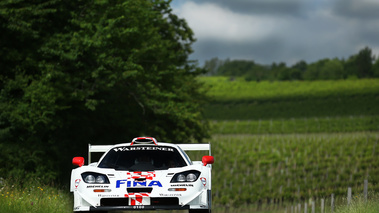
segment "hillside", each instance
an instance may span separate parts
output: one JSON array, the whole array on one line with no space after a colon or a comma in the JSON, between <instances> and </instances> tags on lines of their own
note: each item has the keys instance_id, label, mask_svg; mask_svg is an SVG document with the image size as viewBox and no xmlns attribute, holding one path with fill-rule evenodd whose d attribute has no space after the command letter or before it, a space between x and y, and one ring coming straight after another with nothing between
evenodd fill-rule
<instances>
[{"instance_id":1,"label":"hillside","mask_svg":"<svg viewBox=\"0 0 379 213\"><path fill-rule=\"evenodd\" d=\"M216 120L248 120L271 119L284 119L314 117L357 116L375 116L379 115L379 111L377 107L379 104L379 79L325 81L262 82L248 82L242 79L235 79L231 81L226 77L202 77L201 79L209 88L208 94L211 99L211 103L207 105L205 114L209 119Z\"/></svg>"},{"instance_id":2,"label":"hillside","mask_svg":"<svg viewBox=\"0 0 379 213\"><path fill-rule=\"evenodd\" d=\"M347 187L352 187L353 194L357 195L363 192L363 180L368 179L370 192L378 190L379 176L379 145L379 80L375 79L301 82L247 82L242 79L229 79L225 77L202 77L200 80L209 86L208 94L212 100L206 107L205 115L211 120L212 137L211 143L216 162L214 166L213 180L215 205L228 206L248 205L257 208L263 204L287 206L312 200L319 206L322 198L328 202L332 192L339 204L346 204Z\"/></svg>"}]
</instances>

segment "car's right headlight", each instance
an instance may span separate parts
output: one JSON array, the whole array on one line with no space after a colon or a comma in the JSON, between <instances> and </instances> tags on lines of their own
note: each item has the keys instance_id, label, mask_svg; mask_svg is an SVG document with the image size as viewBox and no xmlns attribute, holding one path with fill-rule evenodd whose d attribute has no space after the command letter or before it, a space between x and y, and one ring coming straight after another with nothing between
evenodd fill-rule
<instances>
[{"instance_id":1,"label":"car's right headlight","mask_svg":"<svg viewBox=\"0 0 379 213\"><path fill-rule=\"evenodd\" d=\"M189 170L191 171L187 171L175 174L173 178L172 178L170 182L172 183L185 182L194 182L199 178L200 174L200 172L196 170Z\"/></svg>"},{"instance_id":2,"label":"car's right headlight","mask_svg":"<svg viewBox=\"0 0 379 213\"><path fill-rule=\"evenodd\" d=\"M82 178L83 179L85 183L92 184L108 184L110 183L108 177L106 175L92 172L86 172L81 174Z\"/></svg>"}]
</instances>

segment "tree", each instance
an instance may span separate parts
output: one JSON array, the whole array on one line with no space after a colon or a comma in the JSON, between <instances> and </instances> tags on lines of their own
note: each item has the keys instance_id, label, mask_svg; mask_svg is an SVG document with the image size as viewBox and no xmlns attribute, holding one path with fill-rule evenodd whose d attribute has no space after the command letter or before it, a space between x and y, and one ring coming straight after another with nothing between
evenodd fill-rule
<instances>
[{"instance_id":1,"label":"tree","mask_svg":"<svg viewBox=\"0 0 379 213\"><path fill-rule=\"evenodd\" d=\"M207 74L212 76L213 75L217 75L219 67L223 64L223 61L218 59L216 56L215 58L209 59L211 60L206 60L203 68L206 70L207 70Z\"/></svg>"},{"instance_id":2,"label":"tree","mask_svg":"<svg viewBox=\"0 0 379 213\"><path fill-rule=\"evenodd\" d=\"M232 76L242 76L244 75L253 69L255 65L255 62L253 61L241 60L226 60L218 70L218 73L221 75Z\"/></svg>"},{"instance_id":3,"label":"tree","mask_svg":"<svg viewBox=\"0 0 379 213\"><path fill-rule=\"evenodd\" d=\"M343 69L343 65L341 61L336 58L334 59L325 61L325 62L321 68L320 67L319 79L328 80L333 80L342 79L344 78L343 74L344 70Z\"/></svg>"},{"instance_id":4,"label":"tree","mask_svg":"<svg viewBox=\"0 0 379 213\"><path fill-rule=\"evenodd\" d=\"M294 80L299 79L299 73L300 71L296 69L288 68L284 62L282 62L277 66L275 67L275 71L277 74L278 81L279 80L283 81Z\"/></svg>"},{"instance_id":5,"label":"tree","mask_svg":"<svg viewBox=\"0 0 379 213\"><path fill-rule=\"evenodd\" d=\"M307 69L307 63L303 60L302 60L298 62L291 67L294 69L296 69L302 72L302 73L306 71Z\"/></svg>"},{"instance_id":6,"label":"tree","mask_svg":"<svg viewBox=\"0 0 379 213\"><path fill-rule=\"evenodd\" d=\"M371 49L367 47L366 47L358 52L356 59L356 64L358 71L358 77L363 78L372 77L373 73L372 72L372 64L374 60Z\"/></svg>"},{"instance_id":7,"label":"tree","mask_svg":"<svg viewBox=\"0 0 379 213\"><path fill-rule=\"evenodd\" d=\"M0 66L3 70L0 75L0 135L1 147L11 143L15 150L24 150L19 153L21 159L35 156L35 161L20 166L35 172L42 170L49 171L54 167L66 165L65 172L69 167L70 158L77 154L85 153L87 143L100 144L111 144L123 141L129 141L134 137L144 135L154 136L163 141L184 142L195 140L199 141L208 136L207 124L202 115L202 101L204 97L202 86L195 78L204 71L188 60L188 56L192 51L191 44L195 41L193 33L184 20L173 14L170 7L170 1L158 0L135 1L131 0L117 1L67 1L57 0L29 2L25 0L14 2L1 2L0 22L2 43L0 51ZM8 156L16 153L10 149ZM0 168L5 172L10 168ZM38 150L37 154L32 150Z\"/></svg>"},{"instance_id":8,"label":"tree","mask_svg":"<svg viewBox=\"0 0 379 213\"><path fill-rule=\"evenodd\" d=\"M320 71L329 60L329 59L325 58L327 59L323 59L316 62L308 65L307 69L303 74L304 81L305 80L316 80L321 79L320 72Z\"/></svg>"},{"instance_id":9,"label":"tree","mask_svg":"<svg viewBox=\"0 0 379 213\"><path fill-rule=\"evenodd\" d=\"M379 58L378 58L373 65L372 69L373 71L373 77L375 78L379 78Z\"/></svg>"},{"instance_id":10,"label":"tree","mask_svg":"<svg viewBox=\"0 0 379 213\"><path fill-rule=\"evenodd\" d=\"M306 72L308 64L307 66L307 63L303 60L302 60L298 62L292 66L291 78L294 80L303 80L303 74Z\"/></svg>"},{"instance_id":11,"label":"tree","mask_svg":"<svg viewBox=\"0 0 379 213\"><path fill-rule=\"evenodd\" d=\"M356 55L352 55L343 63L344 67L344 74L346 77L347 78L354 79L358 78L358 74L359 75L357 70L358 70L357 66L356 61L357 56Z\"/></svg>"}]
</instances>

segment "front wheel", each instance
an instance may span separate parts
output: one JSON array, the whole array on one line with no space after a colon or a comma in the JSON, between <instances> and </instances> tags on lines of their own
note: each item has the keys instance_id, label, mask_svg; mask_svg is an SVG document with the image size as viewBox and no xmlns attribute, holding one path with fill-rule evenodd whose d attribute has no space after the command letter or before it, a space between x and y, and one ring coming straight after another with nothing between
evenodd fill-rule
<instances>
[{"instance_id":1,"label":"front wheel","mask_svg":"<svg viewBox=\"0 0 379 213\"><path fill-rule=\"evenodd\" d=\"M211 213L211 209L189 209L189 213Z\"/></svg>"}]
</instances>

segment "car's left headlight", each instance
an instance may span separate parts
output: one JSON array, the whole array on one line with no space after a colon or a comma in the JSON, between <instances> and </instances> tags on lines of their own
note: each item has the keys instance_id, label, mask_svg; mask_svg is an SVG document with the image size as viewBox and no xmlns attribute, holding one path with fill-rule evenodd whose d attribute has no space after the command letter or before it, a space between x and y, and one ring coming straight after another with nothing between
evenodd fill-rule
<instances>
[{"instance_id":1,"label":"car's left headlight","mask_svg":"<svg viewBox=\"0 0 379 213\"><path fill-rule=\"evenodd\" d=\"M108 177L106 175L92 172L86 172L81 174L82 178L83 179L85 183L92 184L108 184L110 183Z\"/></svg>"},{"instance_id":2,"label":"car's left headlight","mask_svg":"<svg viewBox=\"0 0 379 213\"><path fill-rule=\"evenodd\" d=\"M172 178L170 182L172 183L187 182L194 182L199 178L200 174L200 172L195 170L189 170L191 171L187 171L175 174L173 178Z\"/></svg>"}]
</instances>

